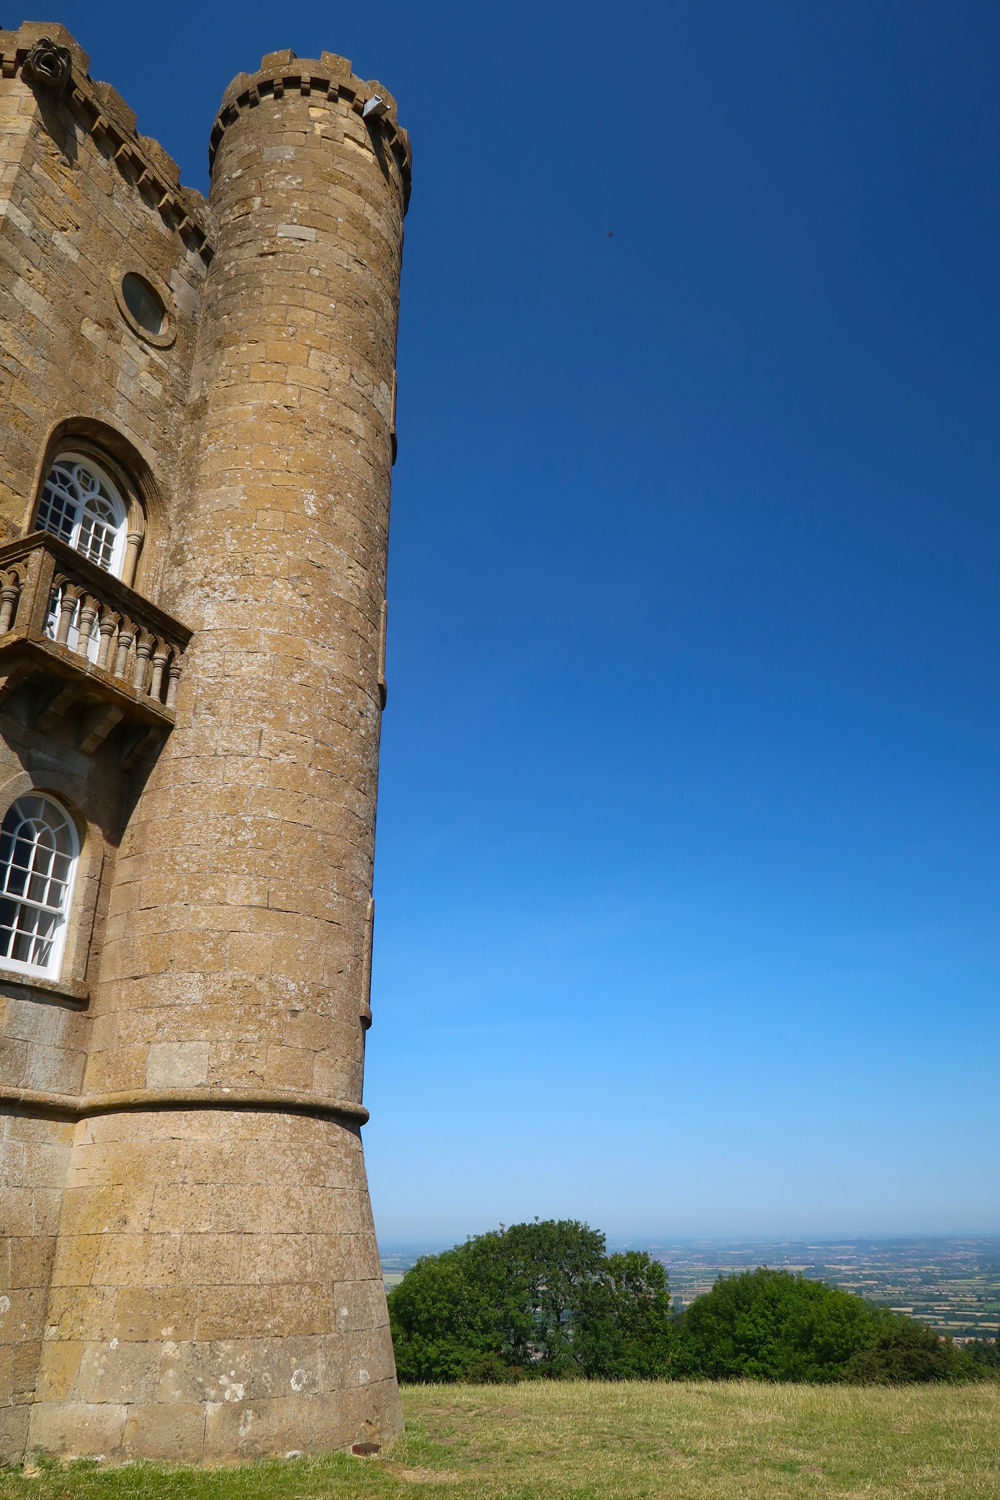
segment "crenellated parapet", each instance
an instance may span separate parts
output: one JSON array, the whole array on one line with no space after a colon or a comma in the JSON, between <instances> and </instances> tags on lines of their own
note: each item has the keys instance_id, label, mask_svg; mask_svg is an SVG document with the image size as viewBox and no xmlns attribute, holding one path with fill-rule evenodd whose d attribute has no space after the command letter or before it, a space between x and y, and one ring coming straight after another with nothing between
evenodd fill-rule
<instances>
[{"instance_id":1,"label":"crenellated parapet","mask_svg":"<svg viewBox=\"0 0 1000 1500\"><path fill-rule=\"evenodd\" d=\"M226 90L210 135L209 166L213 166L218 148L227 128L245 111L255 109L265 98L281 99L285 94L345 101L354 112L365 120L372 135L397 173L403 196L404 212L409 201L412 173L412 153L408 132L398 123L396 100L377 80L362 80L353 73L350 61L336 54L324 51L318 59L299 59L293 51L287 49L265 54L255 74L239 73Z\"/></svg>"},{"instance_id":2,"label":"crenellated parapet","mask_svg":"<svg viewBox=\"0 0 1000 1500\"><path fill-rule=\"evenodd\" d=\"M213 254L209 208L200 192L181 186L179 166L157 141L137 132L137 117L118 92L109 84L91 79L88 71L89 57L65 28L57 23L24 22L16 31L0 30L0 77L12 78L18 75L35 93L66 104L82 127L114 160L123 177L158 211L165 224L207 263Z\"/></svg>"}]
</instances>

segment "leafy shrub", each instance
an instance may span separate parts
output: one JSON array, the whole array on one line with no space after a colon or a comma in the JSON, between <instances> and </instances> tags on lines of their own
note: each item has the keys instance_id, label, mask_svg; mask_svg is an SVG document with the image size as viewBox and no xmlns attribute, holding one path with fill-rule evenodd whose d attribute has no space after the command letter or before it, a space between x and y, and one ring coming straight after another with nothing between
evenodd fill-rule
<instances>
[{"instance_id":1,"label":"leafy shrub","mask_svg":"<svg viewBox=\"0 0 1000 1500\"><path fill-rule=\"evenodd\" d=\"M952 1339L941 1337L931 1328L914 1320L896 1315L891 1323L880 1331L871 1346L854 1353L847 1365L846 1378L856 1383L895 1385L950 1380L962 1376L964 1362Z\"/></svg>"},{"instance_id":2,"label":"leafy shrub","mask_svg":"<svg viewBox=\"0 0 1000 1500\"><path fill-rule=\"evenodd\" d=\"M975 1339L967 1342L962 1349L963 1358L971 1367L973 1375L979 1378L987 1378L992 1375L1000 1377L1000 1342L991 1342L985 1339Z\"/></svg>"},{"instance_id":3,"label":"leafy shrub","mask_svg":"<svg viewBox=\"0 0 1000 1500\"><path fill-rule=\"evenodd\" d=\"M696 1378L743 1378L824 1383L841 1379L853 1354L870 1346L893 1315L856 1295L789 1272L762 1268L739 1275L718 1278L711 1292L696 1299L681 1317L676 1364L676 1373Z\"/></svg>"}]
</instances>

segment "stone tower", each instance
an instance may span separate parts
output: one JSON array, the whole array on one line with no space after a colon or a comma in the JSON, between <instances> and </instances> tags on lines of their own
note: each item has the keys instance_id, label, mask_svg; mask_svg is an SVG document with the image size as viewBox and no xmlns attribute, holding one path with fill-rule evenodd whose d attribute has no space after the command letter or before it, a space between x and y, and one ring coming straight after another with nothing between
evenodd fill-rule
<instances>
[{"instance_id":1,"label":"stone tower","mask_svg":"<svg viewBox=\"0 0 1000 1500\"><path fill-rule=\"evenodd\" d=\"M390 95L333 53L309 61L278 51L228 88L212 132L210 200L180 186L177 168L112 88L89 78L87 56L60 26L28 24L0 35L0 965L0 1462L30 1451L203 1461L383 1441L402 1425L360 1137L373 913L371 897L380 716L384 704L385 580L394 422L398 286L411 153Z\"/></svg>"}]
</instances>

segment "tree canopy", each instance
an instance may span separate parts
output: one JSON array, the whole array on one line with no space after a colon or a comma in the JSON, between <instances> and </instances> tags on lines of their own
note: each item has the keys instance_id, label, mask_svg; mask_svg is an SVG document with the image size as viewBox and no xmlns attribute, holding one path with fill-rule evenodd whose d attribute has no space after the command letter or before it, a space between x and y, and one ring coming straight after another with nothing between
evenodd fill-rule
<instances>
[{"instance_id":1,"label":"tree canopy","mask_svg":"<svg viewBox=\"0 0 1000 1500\"><path fill-rule=\"evenodd\" d=\"M744 1274L718 1278L712 1290L692 1303L680 1321L677 1373L711 1379L738 1377L783 1381L829 1382L841 1378L848 1361L857 1352L871 1345L892 1314L854 1294L789 1272L762 1268Z\"/></svg>"},{"instance_id":2,"label":"tree canopy","mask_svg":"<svg viewBox=\"0 0 1000 1500\"><path fill-rule=\"evenodd\" d=\"M647 1378L662 1374L669 1363L672 1334L668 1283L663 1267L642 1252L607 1256L603 1233L576 1221L547 1220L490 1231L440 1255L420 1259L388 1299L398 1374L403 1381L444 1381L473 1378L580 1375L607 1378Z\"/></svg>"}]
</instances>

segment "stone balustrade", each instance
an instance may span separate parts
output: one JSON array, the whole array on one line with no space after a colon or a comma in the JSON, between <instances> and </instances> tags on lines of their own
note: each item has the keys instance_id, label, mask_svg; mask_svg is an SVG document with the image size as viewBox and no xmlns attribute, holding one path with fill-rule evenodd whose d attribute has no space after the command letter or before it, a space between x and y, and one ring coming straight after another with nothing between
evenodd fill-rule
<instances>
[{"instance_id":1,"label":"stone balustrade","mask_svg":"<svg viewBox=\"0 0 1000 1500\"><path fill-rule=\"evenodd\" d=\"M186 647L192 632L57 538L45 532L36 532L0 548L0 693L39 675L64 680L58 698L61 710L80 700L107 704L109 729L123 718L167 728L173 723L176 697Z\"/></svg>"}]
</instances>

